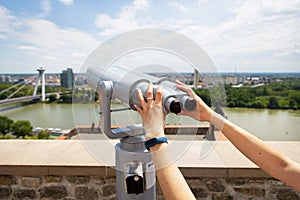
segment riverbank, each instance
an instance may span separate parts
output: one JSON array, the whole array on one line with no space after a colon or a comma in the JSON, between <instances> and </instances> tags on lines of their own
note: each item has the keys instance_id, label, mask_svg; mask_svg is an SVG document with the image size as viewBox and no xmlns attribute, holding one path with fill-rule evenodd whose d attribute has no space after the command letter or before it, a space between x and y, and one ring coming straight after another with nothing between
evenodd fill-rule
<instances>
[{"instance_id":1,"label":"riverbank","mask_svg":"<svg viewBox=\"0 0 300 200\"><path fill-rule=\"evenodd\" d=\"M229 120L249 131L258 137L264 140L289 141L300 141L300 110L295 111L291 110L263 109L235 108L226 108L224 109ZM98 106L94 104L78 104L74 105L70 104L52 104L38 103L3 112L0 113L2 115L9 117L15 121L20 120L29 120L33 127L52 127L64 129L71 129L77 126L91 126L93 121L97 127L101 116L98 113ZM140 115L135 111L127 110L129 111L116 112L112 113L112 125L131 125L135 123L141 123ZM209 123L201 123L196 121L191 118L183 116L177 116L173 114L169 114L166 121L167 125L206 125ZM115 104L114 108L120 106Z\"/></svg>"}]
</instances>

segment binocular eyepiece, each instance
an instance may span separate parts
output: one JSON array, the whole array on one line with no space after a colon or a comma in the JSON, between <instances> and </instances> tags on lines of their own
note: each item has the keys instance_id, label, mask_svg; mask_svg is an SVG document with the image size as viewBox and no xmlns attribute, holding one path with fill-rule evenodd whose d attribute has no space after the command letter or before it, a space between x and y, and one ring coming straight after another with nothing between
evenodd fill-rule
<instances>
[{"instance_id":1,"label":"binocular eyepiece","mask_svg":"<svg viewBox=\"0 0 300 200\"><path fill-rule=\"evenodd\" d=\"M176 84L173 83L165 79L158 84L162 86L162 100L163 108L165 113L172 113L176 114L180 113L182 109L184 110L191 111L195 109L196 105L196 101L188 96L185 92L176 88ZM145 100L147 101L146 94L147 94L148 86L149 82L141 82L135 86L130 98L129 103L130 107L134 110L136 110L134 106L135 105L139 105L140 107L140 103L137 96L137 88L141 89L141 91L143 95ZM153 100L157 99L156 98L156 94L158 86L159 85L153 85Z\"/></svg>"}]
</instances>

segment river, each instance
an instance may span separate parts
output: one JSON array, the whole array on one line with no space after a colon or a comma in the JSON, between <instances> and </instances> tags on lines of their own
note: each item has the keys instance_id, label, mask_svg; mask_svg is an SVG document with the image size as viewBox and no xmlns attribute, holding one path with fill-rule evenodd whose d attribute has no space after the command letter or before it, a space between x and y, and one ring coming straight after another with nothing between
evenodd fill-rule
<instances>
[{"instance_id":1,"label":"river","mask_svg":"<svg viewBox=\"0 0 300 200\"><path fill-rule=\"evenodd\" d=\"M278 141L300 141L300 111L286 110L253 109L240 108L226 108L225 110L229 120L235 123L263 140ZM29 120L34 127L39 127L56 128L69 129L79 125L86 125L90 126L93 121L96 125L99 120L98 108L94 105L80 104L75 105L67 104L54 104L39 103L0 112L0 114L8 117L14 120ZM121 111L123 112L112 113L112 125L131 125L135 123L141 123L138 113L133 111ZM167 124L200 124L188 117L177 116L170 114L167 117ZM114 107L118 107L121 105L114 105Z\"/></svg>"}]
</instances>

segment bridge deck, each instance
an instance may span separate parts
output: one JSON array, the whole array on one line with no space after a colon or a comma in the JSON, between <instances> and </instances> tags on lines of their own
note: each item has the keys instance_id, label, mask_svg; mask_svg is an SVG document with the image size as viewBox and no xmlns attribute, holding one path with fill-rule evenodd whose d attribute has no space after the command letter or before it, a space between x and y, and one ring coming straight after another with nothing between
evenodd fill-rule
<instances>
[{"instance_id":1,"label":"bridge deck","mask_svg":"<svg viewBox=\"0 0 300 200\"><path fill-rule=\"evenodd\" d=\"M13 103L21 102L26 101L41 100L42 96L43 95L34 95L32 96L27 96L12 98L8 99L0 100L0 105L3 105ZM53 94L58 94L56 93L47 93L49 94L45 94L45 96L46 98ZM60 92L59 94L61 94Z\"/></svg>"}]
</instances>

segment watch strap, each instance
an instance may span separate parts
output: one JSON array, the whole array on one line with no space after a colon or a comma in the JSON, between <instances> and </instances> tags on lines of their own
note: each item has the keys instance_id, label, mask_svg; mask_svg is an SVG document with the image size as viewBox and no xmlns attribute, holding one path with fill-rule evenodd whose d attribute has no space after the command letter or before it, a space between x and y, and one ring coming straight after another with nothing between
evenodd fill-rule
<instances>
[{"instance_id":1,"label":"watch strap","mask_svg":"<svg viewBox=\"0 0 300 200\"><path fill-rule=\"evenodd\" d=\"M156 145L156 144L163 143L168 143L167 138L165 137L160 137L158 138L152 138L146 141L145 142L145 148L149 151L150 151L150 147L152 147Z\"/></svg>"}]
</instances>

